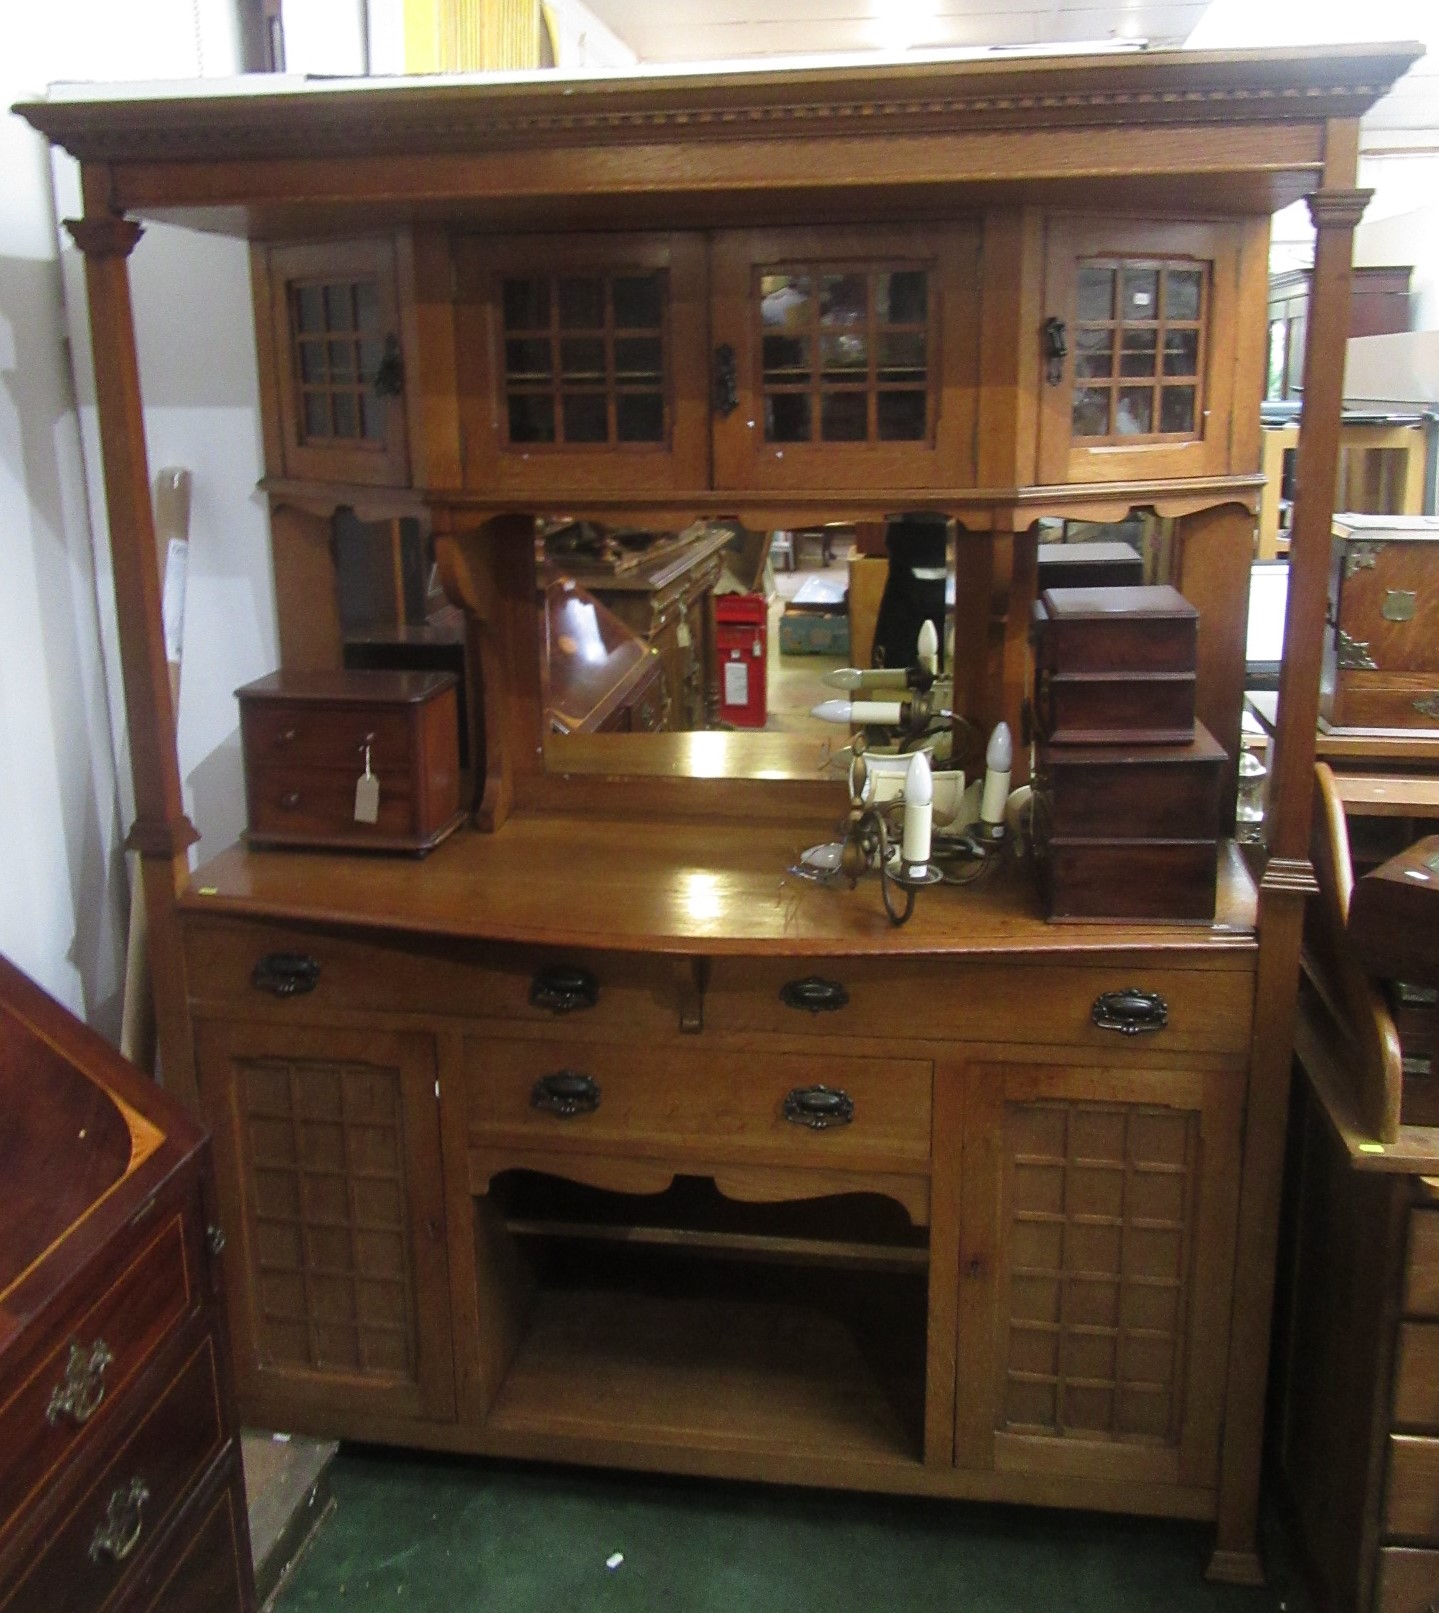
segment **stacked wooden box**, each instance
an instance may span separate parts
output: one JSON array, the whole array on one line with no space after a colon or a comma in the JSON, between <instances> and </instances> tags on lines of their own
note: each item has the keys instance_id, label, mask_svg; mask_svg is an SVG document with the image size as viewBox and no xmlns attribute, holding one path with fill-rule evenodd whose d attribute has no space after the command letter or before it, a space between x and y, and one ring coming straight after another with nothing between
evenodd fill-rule
<instances>
[{"instance_id":1,"label":"stacked wooden box","mask_svg":"<svg viewBox=\"0 0 1439 1613\"><path fill-rule=\"evenodd\" d=\"M1211 921L1214 912L1222 783L1226 753L1195 717L1198 612L1169 586L1047 588L1034 608L1035 697L1034 837L1041 892L1048 917Z\"/></svg>"}]
</instances>

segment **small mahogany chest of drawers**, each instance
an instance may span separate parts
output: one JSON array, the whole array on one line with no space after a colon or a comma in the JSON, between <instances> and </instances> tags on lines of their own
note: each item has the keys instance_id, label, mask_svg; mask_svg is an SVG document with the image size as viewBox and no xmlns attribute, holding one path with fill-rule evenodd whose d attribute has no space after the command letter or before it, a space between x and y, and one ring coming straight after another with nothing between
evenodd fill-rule
<instances>
[{"instance_id":1,"label":"small mahogany chest of drawers","mask_svg":"<svg viewBox=\"0 0 1439 1613\"><path fill-rule=\"evenodd\" d=\"M365 670L277 672L238 689L250 843L262 847L306 846L426 853L461 824L456 678L451 673Z\"/></svg>"},{"instance_id":2,"label":"small mahogany chest of drawers","mask_svg":"<svg viewBox=\"0 0 1439 1613\"><path fill-rule=\"evenodd\" d=\"M199 1127L101 1040L0 958L0 1207L0 1604L5 1613L246 1613L254 1604L249 1539L219 1274L209 1147Z\"/></svg>"}]
</instances>

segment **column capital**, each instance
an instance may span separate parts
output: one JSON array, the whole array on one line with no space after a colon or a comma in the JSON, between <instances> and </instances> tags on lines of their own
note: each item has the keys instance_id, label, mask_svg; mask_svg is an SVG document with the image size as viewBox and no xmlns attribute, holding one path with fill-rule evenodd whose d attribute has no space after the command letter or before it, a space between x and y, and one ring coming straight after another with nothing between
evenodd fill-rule
<instances>
[{"instance_id":1,"label":"column capital","mask_svg":"<svg viewBox=\"0 0 1439 1613\"><path fill-rule=\"evenodd\" d=\"M1336 227L1353 229L1358 224L1374 192L1370 189L1327 189L1310 194L1306 199L1315 228Z\"/></svg>"},{"instance_id":2,"label":"column capital","mask_svg":"<svg viewBox=\"0 0 1439 1613\"><path fill-rule=\"evenodd\" d=\"M136 221L117 215L106 214L64 221L65 227L87 258L128 257L143 233L143 227Z\"/></svg>"},{"instance_id":3,"label":"column capital","mask_svg":"<svg viewBox=\"0 0 1439 1613\"><path fill-rule=\"evenodd\" d=\"M138 852L143 856L175 860L184 854L186 848L200 840L200 835L188 818L183 815L175 820L137 818L125 842L125 849Z\"/></svg>"}]
</instances>

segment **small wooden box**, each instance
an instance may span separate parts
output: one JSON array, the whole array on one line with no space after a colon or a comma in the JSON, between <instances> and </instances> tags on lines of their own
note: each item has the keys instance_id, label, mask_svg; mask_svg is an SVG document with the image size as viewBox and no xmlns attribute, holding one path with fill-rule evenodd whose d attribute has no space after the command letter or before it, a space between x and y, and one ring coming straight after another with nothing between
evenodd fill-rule
<instances>
[{"instance_id":1,"label":"small wooden box","mask_svg":"<svg viewBox=\"0 0 1439 1613\"><path fill-rule=\"evenodd\" d=\"M280 671L238 689L250 844L269 847L321 847L426 853L464 821L460 804L456 679L450 672L352 671ZM364 772L366 747L378 785L377 821L360 823L355 817L357 784Z\"/></svg>"},{"instance_id":2,"label":"small wooden box","mask_svg":"<svg viewBox=\"0 0 1439 1613\"><path fill-rule=\"evenodd\" d=\"M1034 608L1035 679L1034 710L1037 737L1049 743L1075 745L1168 745L1188 742L1195 733L1197 613L1173 588L1108 587L1047 589Z\"/></svg>"},{"instance_id":3,"label":"small wooden box","mask_svg":"<svg viewBox=\"0 0 1439 1613\"><path fill-rule=\"evenodd\" d=\"M1371 974L1416 983L1439 984L1439 835L1423 839L1356 881L1350 900L1346 932L1361 962Z\"/></svg>"},{"instance_id":4,"label":"small wooden box","mask_svg":"<svg viewBox=\"0 0 1439 1613\"><path fill-rule=\"evenodd\" d=\"M1072 675L1081 673L1194 674L1197 662L1198 610L1171 586L1048 588L1041 596L1035 622L1036 664L1044 672Z\"/></svg>"},{"instance_id":5,"label":"small wooden box","mask_svg":"<svg viewBox=\"0 0 1439 1613\"><path fill-rule=\"evenodd\" d=\"M1040 892L1048 919L1095 919L1211 923L1214 917L1217 883L1218 847L1217 840L1213 840L1037 839L1035 853Z\"/></svg>"},{"instance_id":6,"label":"small wooden box","mask_svg":"<svg viewBox=\"0 0 1439 1613\"><path fill-rule=\"evenodd\" d=\"M1439 517L1346 514L1335 519L1331 559L1329 627L1325 634L1320 707L1321 722L1332 730L1439 728Z\"/></svg>"},{"instance_id":7,"label":"small wooden box","mask_svg":"<svg viewBox=\"0 0 1439 1613\"><path fill-rule=\"evenodd\" d=\"M1036 829L1050 839L1214 840L1219 834L1221 795L1227 752L1202 725L1196 725L1195 738L1187 744L1136 746L1038 744L1034 782Z\"/></svg>"}]
</instances>

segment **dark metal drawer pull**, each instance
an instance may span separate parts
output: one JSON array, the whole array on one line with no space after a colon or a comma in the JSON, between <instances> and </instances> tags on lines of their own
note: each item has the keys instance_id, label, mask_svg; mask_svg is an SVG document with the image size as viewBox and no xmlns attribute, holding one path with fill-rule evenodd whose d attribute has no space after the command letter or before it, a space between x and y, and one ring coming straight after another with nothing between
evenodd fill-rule
<instances>
[{"instance_id":1,"label":"dark metal drawer pull","mask_svg":"<svg viewBox=\"0 0 1439 1613\"><path fill-rule=\"evenodd\" d=\"M104 1555L118 1563L129 1557L138 1545L143 1527L142 1509L150 1498L150 1493L142 1478L135 1476L129 1484L114 1491L110 1498L105 1522L97 1526L89 1548L89 1558L97 1564Z\"/></svg>"},{"instance_id":2,"label":"dark metal drawer pull","mask_svg":"<svg viewBox=\"0 0 1439 1613\"><path fill-rule=\"evenodd\" d=\"M71 1342L63 1379L53 1390L46 1411L46 1420L53 1426L65 1417L78 1426L84 1425L100 1406L105 1396L104 1375L113 1360L112 1353L103 1340L97 1339L87 1350L77 1342Z\"/></svg>"},{"instance_id":3,"label":"dark metal drawer pull","mask_svg":"<svg viewBox=\"0 0 1439 1613\"><path fill-rule=\"evenodd\" d=\"M532 981L529 997L530 1005L560 1015L597 1006L600 988L595 976L583 968L572 965L551 965L538 971Z\"/></svg>"},{"instance_id":4,"label":"dark metal drawer pull","mask_svg":"<svg viewBox=\"0 0 1439 1613\"><path fill-rule=\"evenodd\" d=\"M854 1103L846 1092L821 1085L792 1089L786 1096L783 1106L785 1120L815 1129L824 1129L851 1123L854 1116Z\"/></svg>"},{"instance_id":5,"label":"dark metal drawer pull","mask_svg":"<svg viewBox=\"0 0 1439 1613\"><path fill-rule=\"evenodd\" d=\"M789 1007L812 1012L835 1011L844 1008L849 1002L848 992L842 983L812 976L788 982L780 990L781 1000Z\"/></svg>"},{"instance_id":6,"label":"dark metal drawer pull","mask_svg":"<svg viewBox=\"0 0 1439 1613\"><path fill-rule=\"evenodd\" d=\"M316 989L320 974L320 963L314 958L303 954L283 952L275 952L263 956L255 965L251 975L252 985L257 989L269 992L278 997L288 997L306 994Z\"/></svg>"},{"instance_id":7,"label":"dark metal drawer pull","mask_svg":"<svg viewBox=\"0 0 1439 1613\"><path fill-rule=\"evenodd\" d=\"M565 1069L540 1077L532 1090L530 1106L564 1118L591 1113L598 1109L601 1096L600 1084L591 1077L573 1070Z\"/></svg>"},{"instance_id":8,"label":"dark metal drawer pull","mask_svg":"<svg viewBox=\"0 0 1439 1613\"><path fill-rule=\"evenodd\" d=\"M1098 1028L1116 1031L1127 1036L1162 1030L1168 1023L1168 1004L1159 994L1132 988L1102 994L1093 1002L1092 1021Z\"/></svg>"}]
</instances>

